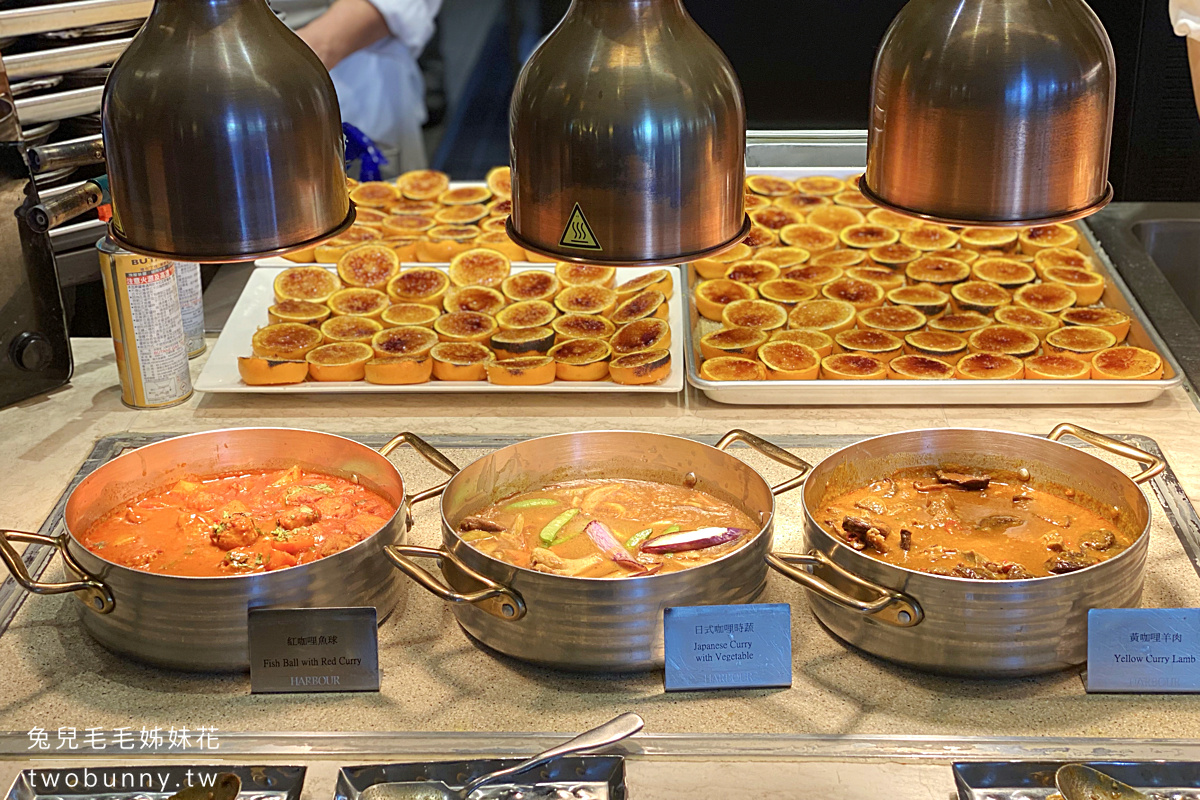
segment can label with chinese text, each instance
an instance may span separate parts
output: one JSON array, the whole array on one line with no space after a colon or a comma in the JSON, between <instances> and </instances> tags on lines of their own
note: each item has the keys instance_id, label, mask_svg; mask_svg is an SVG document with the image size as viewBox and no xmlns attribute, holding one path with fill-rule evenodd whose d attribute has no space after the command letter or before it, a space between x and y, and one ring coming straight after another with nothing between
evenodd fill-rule
<instances>
[{"instance_id":1,"label":"can label with chinese text","mask_svg":"<svg viewBox=\"0 0 1200 800\"><path fill-rule=\"evenodd\" d=\"M188 363L188 342L185 334L174 262L135 254L123 249L106 237L97 243L106 300L124 403L133 408L159 408L178 404L189 398L193 392Z\"/></svg>"},{"instance_id":2,"label":"can label with chinese text","mask_svg":"<svg viewBox=\"0 0 1200 800\"><path fill-rule=\"evenodd\" d=\"M184 329L187 340L188 358L194 358L203 354L206 348L204 336L204 313L200 265L196 263L186 262L174 262L176 267L176 278Z\"/></svg>"}]
</instances>

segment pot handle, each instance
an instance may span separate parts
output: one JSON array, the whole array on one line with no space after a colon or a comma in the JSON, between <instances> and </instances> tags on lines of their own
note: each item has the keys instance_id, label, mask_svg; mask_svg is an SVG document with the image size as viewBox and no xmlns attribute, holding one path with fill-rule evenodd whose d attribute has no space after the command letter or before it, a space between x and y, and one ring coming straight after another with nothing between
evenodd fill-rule
<instances>
[{"instance_id":1,"label":"pot handle","mask_svg":"<svg viewBox=\"0 0 1200 800\"><path fill-rule=\"evenodd\" d=\"M733 429L723 436L716 445L717 449L724 451L735 442L740 441L761 454L779 463L797 469L799 474L788 480L771 487L772 494L776 496L801 486L813 466L801 458L774 444L756 435L742 429Z\"/></svg>"},{"instance_id":2,"label":"pot handle","mask_svg":"<svg viewBox=\"0 0 1200 800\"><path fill-rule=\"evenodd\" d=\"M383 548L385 554L394 566L431 593L447 602L458 604L467 603L476 605L482 610L494 616L509 621L516 621L525 616L527 610L523 598L515 591L480 574L462 562L446 550L415 545L388 545ZM471 593L460 593L450 588L412 560L418 557L444 559L450 561L455 569L483 585L487 588Z\"/></svg>"},{"instance_id":3,"label":"pot handle","mask_svg":"<svg viewBox=\"0 0 1200 800\"><path fill-rule=\"evenodd\" d=\"M411 432L402 432L379 449L380 454L386 457L394 450L402 445L407 445L411 447L422 457L431 464L452 477L459 472L459 468L447 457L431 445ZM441 495L448 484L449 479L426 490L413 494L409 500L410 506Z\"/></svg>"},{"instance_id":4,"label":"pot handle","mask_svg":"<svg viewBox=\"0 0 1200 800\"><path fill-rule=\"evenodd\" d=\"M105 614L113 611L115 603L111 589L104 583L90 576L68 551L64 539L33 533L4 529L0 529L0 557L16 582L28 592L41 595L58 594L71 592L76 593L87 608L94 612ZM57 583L39 581L31 576L23 560L12 545L12 541L50 546L56 549L70 571L80 576L82 580Z\"/></svg>"},{"instance_id":5,"label":"pot handle","mask_svg":"<svg viewBox=\"0 0 1200 800\"><path fill-rule=\"evenodd\" d=\"M1066 434L1070 434L1087 443L1113 454L1122 456L1149 465L1140 473L1130 478L1137 485L1154 478L1165 470L1166 466L1165 460L1141 449L1083 427L1070 423L1059 423L1046 437L1052 441L1057 441Z\"/></svg>"},{"instance_id":6,"label":"pot handle","mask_svg":"<svg viewBox=\"0 0 1200 800\"><path fill-rule=\"evenodd\" d=\"M848 571L831 560L822 551L812 550L807 554L771 553L766 556L767 563L780 573L821 597L888 625L902 628L915 626L923 620L924 614L918 602L909 596L878 585ZM814 574L801 567L810 566L833 571L841 578L878 595L875 600L866 601L851 597Z\"/></svg>"}]
</instances>

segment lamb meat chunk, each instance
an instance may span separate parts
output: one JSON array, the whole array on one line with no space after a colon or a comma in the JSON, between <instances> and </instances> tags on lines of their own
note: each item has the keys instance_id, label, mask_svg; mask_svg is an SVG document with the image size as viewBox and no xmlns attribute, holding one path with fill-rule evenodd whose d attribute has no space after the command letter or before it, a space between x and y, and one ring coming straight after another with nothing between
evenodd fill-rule
<instances>
[{"instance_id":1,"label":"lamb meat chunk","mask_svg":"<svg viewBox=\"0 0 1200 800\"><path fill-rule=\"evenodd\" d=\"M1096 551L1105 551L1116 545L1116 537L1114 533L1108 530L1097 530L1087 535L1081 543L1081 547Z\"/></svg>"},{"instance_id":2,"label":"lamb meat chunk","mask_svg":"<svg viewBox=\"0 0 1200 800\"><path fill-rule=\"evenodd\" d=\"M1030 579L1034 577L1034 575L1021 565L1013 563L1007 571L1006 574L1009 579Z\"/></svg>"},{"instance_id":3,"label":"lamb meat chunk","mask_svg":"<svg viewBox=\"0 0 1200 800\"><path fill-rule=\"evenodd\" d=\"M890 533L890 528L885 524L847 515L843 520L842 527L847 533L865 534L872 529L876 529L885 539Z\"/></svg>"},{"instance_id":4,"label":"lamb meat chunk","mask_svg":"<svg viewBox=\"0 0 1200 800\"><path fill-rule=\"evenodd\" d=\"M882 503L876 500L870 499L865 499L854 503L854 507L877 515L883 515L887 514L887 507Z\"/></svg>"},{"instance_id":5,"label":"lamb meat chunk","mask_svg":"<svg viewBox=\"0 0 1200 800\"><path fill-rule=\"evenodd\" d=\"M957 520L956 513L956 507L952 498L948 495L944 493L931 494L926 501L926 510L931 516L940 521Z\"/></svg>"},{"instance_id":6,"label":"lamb meat chunk","mask_svg":"<svg viewBox=\"0 0 1200 800\"><path fill-rule=\"evenodd\" d=\"M493 533L497 533L505 531L505 527L497 523L478 517L470 516L463 519L459 524L459 532L481 531Z\"/></svg>"},{"instance_id":7,"label":"lamb meat chunk","mask_svg":"<svg viewBox=\"0 0 1200 800\"><path fill-rule=\"evenodd\" d=\"M901 529L899 543L901 549L907 552L911 549L912 532L906 529Z\"/></svg>"},{"instance_id":8,"label":"lamb meat chunk","mask_svg":"<svg viewBox=\"0 0 1200 800\"><path fill-rule=\"evenodd\" d=\"M891 530L884 523L876 523L847 515L843 520L842 527L846 534L846 540L854 549L863 550L869 547L882 554L887 552L885 541Z\"/></svg>"},{"instance_id":9,"label":"lamb meat chunk","mask_svg":"<svg viewBox=\"0 0 1200 800\"><path fill-rule=\"evenodd\" d=\"M984 566L991 572L1006 579L1026 579L1034 577L1023 566L1017 563L1008 561L1002 562L987 562Z\"/></svg>"},{"instance_id":10,"label":"lamb meat chunk","mask_svg":"<svg viewBox=\"0 0 1200 800\"><path fill-rule=\"evenodd\" d=\"M1050 552L1059 553L1063 552L1065 548L1064 540L1062 534L1055 531L1043 535L1041 538L1046 547Z\"/></svg>"},{"instance_id":11,"label":"lamb meat chunk","mask_svg":"<svg viewBox=\"0 0 1200 800\"><path fill-rule=\"evenodd\" d=\"M1021 517L1005 514L994 514L983 517L976 525L976 530L991 532L1004 532L1011 528L1019 527L1026 524L1026 520Z\"/></svg>"},{"instance_id":12,"label":"lamb meat chunk","mask_svg":"<svg viewBox=\"0 0 1200 800\"><path fill-rule=\"evenodd\" d=\"M974 475L963 473L937 470L935 474L939 483L951 485L965 490L974 491L986 489L990 483L991 477L987 475Z\"/></svg>"},{"instance_id":13,"label":"lamb meat chunk","mask_svg":"<svg viewBox=\"0 0 1200 800\"><path fill-rule=\"evenodd\" d=\"M887 552L887 548L885 542L885 538L886 534L881 533L878 529L873 528L862 534L867 544L879 553L883 554Z\"/></svg>"},{"instance_id":14,"label":"lamb meat chunk","mask_svg":"<svg viewBox=\"0 0 1200 800\"><path fill-rule=\"evenodd\" d=\"M1095 559L1085 555L1081 552L1064 552L1048 560L1045 565L1046 570L1054 574L1065 574L1083 569L1096 563Z\"/></svg>"},{"instance_id":15,"label":"lamb meat chunk","mask_svg":"<svg viewBox=\"0 0 1200 800\"><path fill-rule=\"evenodd\" d=\"M981 580L995 580L997 577L985 568L981 567L972 567L961 563L952 568L950 575L958 577Z\"/></svg>"}]
</instances>

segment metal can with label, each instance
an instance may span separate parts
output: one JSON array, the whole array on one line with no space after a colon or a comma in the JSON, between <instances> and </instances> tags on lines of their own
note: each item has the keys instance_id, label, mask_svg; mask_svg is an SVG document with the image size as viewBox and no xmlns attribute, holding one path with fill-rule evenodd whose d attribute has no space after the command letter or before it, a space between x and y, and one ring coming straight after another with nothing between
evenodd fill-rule
<instances>
[{"instance_id":1,"label":"metal can with label","mask_svg":"<svg viewBox=\"0 0 1200 800\"><path fill-rule=\"evenodd\" d=\"M161 408L185 402L193 393L188 362L188 344L184 329L175 262L126 252L106 236L97 243L106 300L124 403L132 408Z\"/></svg>"},{"instance_id":2,"label":"metal can with label","mask_svg":"<svg viewBox=\"0 0 1200 800\"><path fill-rule=\"evenodd\" d=\"M174 262L176 267L176 278L184 329L187 340L188 357L193 359L206 351L201 275L200 264L188 262Z\"/></svg>"}]
</instances>

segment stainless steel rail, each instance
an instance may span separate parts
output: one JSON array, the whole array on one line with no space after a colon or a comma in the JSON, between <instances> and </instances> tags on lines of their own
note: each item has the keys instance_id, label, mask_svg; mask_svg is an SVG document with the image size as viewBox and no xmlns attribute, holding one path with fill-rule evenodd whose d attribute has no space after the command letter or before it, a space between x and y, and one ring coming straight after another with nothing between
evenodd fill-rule
<instances>
[{"instance_id":1,"label":"stainless steel rail","mask_svg":"<svg viewBox=\"0 0 1200 800\"><path fill-rule=\"evenodd\" d=\"M148 15L153 5L153 0L78 0L74 2L57 3L51 5L0 11L0 37L11 37L50 32L128 20L140 19Z\"/></svg>"},{"instance_id":2,"label":"stainless steel rail","mask_svg":"<svg viewBox=\"0 0 1200 800\"><path fill-rule=\"evenodd\" d=\"M867 134L865 130L784 130L772 131L756 130L747 132L746 167L769 167L776 166L799 167L848 167L866 164Z\"/></svg>"},{"instance_id":3,"label":"stainless steel rail","mask_svg":"<svg viewBox=\"0 0 1200 800\"><path fill-rule=\"evenodd\" d=\"M1089 218L1085 222L1150 319L1179 363L1186 378L1191 383L1190 392L1194 403L1200 407L1195 387L1200 387L1200 325L1184 303L1162 270L1153 260L1134 232L1135 223L1146 221L1169 220L1200 220L1200 203L1117 202Z\"/></svg>"},{"instance_id":4,"label":"stainless steel rail","mask_svg":"<svg viewBox=\"0 0 1200 800\"><path fill-rule=\"evenodd\" d=\"M44 95L16 99L15 104L18 118L22 126L26 127L46 122L65 119L76 116L96 113L100 110L103 86L95 86Z\"/></svg>"},{"instance_id":5,"label":"stainless steel rail","mask_svg":"<svg viewBox=\"0 0 1200 800\"><path fill-rule=\"evenodd\" d=\"M125 50L132 38L114 40L75 45L47 50L4 56L4 65L10 81L15 81L54 75L111 64Z\"/></svg>"}]
</instances>

